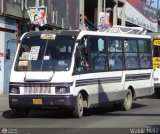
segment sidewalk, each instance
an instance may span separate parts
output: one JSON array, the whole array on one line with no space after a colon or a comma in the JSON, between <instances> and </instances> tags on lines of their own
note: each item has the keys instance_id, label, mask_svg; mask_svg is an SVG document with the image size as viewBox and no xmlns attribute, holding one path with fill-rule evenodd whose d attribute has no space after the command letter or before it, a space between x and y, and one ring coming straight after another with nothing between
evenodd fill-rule
<instances>
[{"instance_id":1,"label":"sidewalk","mask_svg":"<svg viewBox=\"0 0 160 134\"><path fill-rule=\"evenodd\" d=\"M8 98L8 94L3 95L5 94L0 94L0 112L2 112L10 109L9 106Z\"/></svg>"}]
</instances>

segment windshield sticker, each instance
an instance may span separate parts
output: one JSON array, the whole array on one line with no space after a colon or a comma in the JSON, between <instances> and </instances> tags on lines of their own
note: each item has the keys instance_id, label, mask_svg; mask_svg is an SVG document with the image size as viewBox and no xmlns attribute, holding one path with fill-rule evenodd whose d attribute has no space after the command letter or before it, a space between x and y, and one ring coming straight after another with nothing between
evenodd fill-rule
<instances>
[{"instance_id":1,"label":"windshield sticker","mask_svg":"<svg viewBox=\"0 0 160 134\"><path fill-rule=\"evenodd\" d=\"M29 60L37 60L38 59L39 49L40 51L40 46L32 46L30 52L29 56Z\"/></svg>"},{"instance_id":2,"label":"windshield sticker","mask_svg":"<svg viewBox=\"0 0 160 134\"><path fill-rule=\"evenodd\" d=\"M58 61L58 65L64 66L68 66L67 65L64 61Z\"/></svg>"},{"instance_id":3,"label":"windshield sticker","mask_svg":"<svg viewBox=\"0 0 160 134\"><path fill-rule=\"evenodd\" d=\"M60 49L60 52L66 52L66 46L62 46Z\"/></svg>"},{"instance_id":4,"label":"windshield sticker","mask_svg":"<svg viewBox=\"0 0 160 134\"><path fill-rule=\"evenodd\" d=\"M56 36L55 34L42 34L41 37L41 39L46 40L55 40Z\"/></svg>"},{"instance_id":5,"label":"windshield sticker","mask_svg":"<svg viewBox=\"0 0 160 134\"><path fill-rule=\"evenodd\" d=\"M22 66L27 66L28 65L28 61L19 61L19 64L17 65Z\"/></svg>"},{"instance_id":6,"label":"windshield sticker","mask_svg":"<svg viewBox=\"0 0 160 134\"><path fill-rule=\"evenodd\" d=\"M21 60L25 61L29 59L29 52L23 52L21 56L20 58L19 56L19 60Z\"/></svg>"},{"instance_id":7,"label":"windshield sticker","mask_svg":"<svg viewBox=\"0 0 160 134\"><path fill-rule=\"evenodd\" d=\"M68 52L71 52L71 46L68 47Z\"/></svg>"},{"instance_id":8,"label":"windshield sticker","mask_svg":"<svg viewBox=\"0 0 160 134\"><path fill-rule=\"evenodd\" d=\"M50 58L50 56L44 56L43 60L44 59L45 60L49 60Z\"/></svg>"}]
</instances>

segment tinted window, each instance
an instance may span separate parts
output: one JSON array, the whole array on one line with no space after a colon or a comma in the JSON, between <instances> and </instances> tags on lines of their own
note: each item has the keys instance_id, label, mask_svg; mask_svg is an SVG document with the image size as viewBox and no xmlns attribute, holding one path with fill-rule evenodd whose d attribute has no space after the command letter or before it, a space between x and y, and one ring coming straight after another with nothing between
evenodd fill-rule
<instances>
[{"instance_id":1,"label":"tinted window","mask_svg":"<svg viewBox=\"0 0 160 134\"><path fill-rule=\"evenodd\" d=\"M91 61L92 71L106 71L108 69L107 54L107 50L106 41L104 37L99 37L93 36L89 38L90 46L90 57Z\"/></svg>"}]
</instances>

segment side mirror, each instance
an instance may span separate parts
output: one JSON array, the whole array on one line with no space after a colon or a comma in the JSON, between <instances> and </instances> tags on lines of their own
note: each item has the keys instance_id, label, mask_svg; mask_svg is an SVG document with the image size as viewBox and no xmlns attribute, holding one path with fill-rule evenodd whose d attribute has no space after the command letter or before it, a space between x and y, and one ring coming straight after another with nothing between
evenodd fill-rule
<instances>
[{"instance_id":1,"label":"side mirror","mask_svg":"<svg viewBox=\"0 0 160 134\"><path fill-rule=\"evenodd\" d=\"M6 49L6 59L9 60L10 60L10 49Z\"/></svg>"}]
</instances>

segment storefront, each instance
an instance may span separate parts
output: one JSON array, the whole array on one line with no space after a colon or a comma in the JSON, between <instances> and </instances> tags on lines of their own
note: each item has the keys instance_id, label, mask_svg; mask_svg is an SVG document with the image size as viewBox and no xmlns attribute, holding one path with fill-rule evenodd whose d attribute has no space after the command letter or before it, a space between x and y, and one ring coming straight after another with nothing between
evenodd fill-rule
<instances>
[{"instance_id":1,"label":"storefront","mask_svg":"<svg viewBox=\"0 0 160 134\"><path fill-rule=\"evenodd\" d=\"M0 16L0 38L1 42L0 49L0 94L7 93L8 93L9 85L10 73L11 69L15 54L16 50L16 33L15 35L16 27L16 22L15 20L10 18Z\"/></svg>"}]
</instances>

